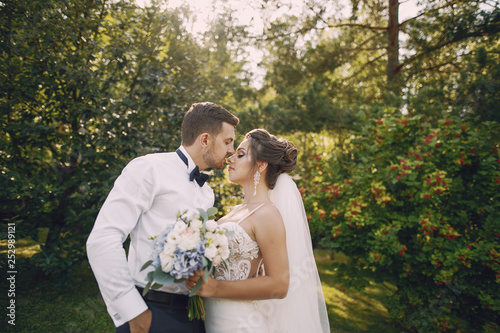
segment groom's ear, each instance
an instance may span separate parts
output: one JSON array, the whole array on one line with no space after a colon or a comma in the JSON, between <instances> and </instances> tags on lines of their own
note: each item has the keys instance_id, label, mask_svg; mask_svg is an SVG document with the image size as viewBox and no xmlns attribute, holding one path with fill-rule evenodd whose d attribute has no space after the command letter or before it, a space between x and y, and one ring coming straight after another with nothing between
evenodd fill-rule
<instances>
[{"instance_id":1,"label":"groom's ear","mask_svg":"<svg viewBox=\"0 0 500 333\"><path fill-rule=\"evenodd\" d=\"M203 149L209 147L211 143L211 141L210 143L211 138L210 134L206 133L203 133L198 136L198 140L200 144L200 145Z\"/></svg>"}]
</instances>

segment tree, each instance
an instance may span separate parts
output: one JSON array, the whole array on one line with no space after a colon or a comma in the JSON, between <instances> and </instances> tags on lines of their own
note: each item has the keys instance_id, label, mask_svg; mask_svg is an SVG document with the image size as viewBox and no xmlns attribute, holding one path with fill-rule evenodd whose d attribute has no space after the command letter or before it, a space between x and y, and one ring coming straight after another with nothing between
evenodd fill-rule
<instances>
[{"instance_id":1,"label":"tree","mask_svg":"<svg viewBox=\"0 0 500 333\"><path fill-rule=\"evenodd\" d=\"M288 17L270 23L264 38L269 46L267 86L278 94L273 104L285 109L291 109L316 122L317 126L335 124L350 125L349 112L342 111L346 107L353 111L368 107L377 115L388 105L397 107L406 112L414 112L417 108L428 116L446 109L460 114L471 114L476 110L453 104L458 92L464 91L469 82L460 79L468 65L474 61L477 48L485 47L487 58L498 59L494 49L497 40L499 9L497 1L425 1L417 15L400 23L398 13L399 2L394 0L357 0L350 2L351 8L347 10L340 1L309 1L303 16ZM316 91L314 101L324 100L323 108L318 108L308 103L303 93L311 88ZM439 101L439 105L429 108L422 104L430 89ZM319 110L323 118L316 116L310 109ZM491 84L498 83L496 77Z\"/></svg>"},{"instance_id":2,"label":"tree","mask_svg":"<svg viewBox=\"0 0 500 333\"><path fill-rule=\"evenodd\" d=\"M388 109L385 118L360 123L347 151L327 154L316 163L315 185L306 189L304 200L312 235L323 247L343 253L349 257L349 263L337 265L337 276L347 286L363 289L369 282L365 277L392 284L398 288L387 302L391 317L420 332L457 331L484 331L489 326L496 330L500 312L500 304L496 296L500 293L500 255L498 251L500 209L499 198L500 179L499 126L497 122L485 122L478 124L469 119L448 116L431 123L421 122L422 116L403 117Z\"/></svg>"},{"instance_id":3,"label":"tree","mask_svg":"<svg viewBox=\"0 0 500 333\"><path fill-rule=\"evenodd\" d=\"M204 59L200 55L208 54L182 26L182 11L164 11L158 2L142 9L130 1L44 0L22 0L4 3L0 10L1 34L0 69L3 83L0 88L1 129L0 154L2 169L0 184L9 191L1 192L2 219L14 219L18 222L17 237L30 236L36 240L41 227L49 228L49 232L41 252L32 259L48 274L58 275L66 272L84 257L84 244L99 208L114 180L125 163L140 154L175 149L180 143L180 126L185 111L194 102L210 99L224 99L233 86L211 93L207 91L212 77L205 73Z\"/></svg>"}]
</instances>

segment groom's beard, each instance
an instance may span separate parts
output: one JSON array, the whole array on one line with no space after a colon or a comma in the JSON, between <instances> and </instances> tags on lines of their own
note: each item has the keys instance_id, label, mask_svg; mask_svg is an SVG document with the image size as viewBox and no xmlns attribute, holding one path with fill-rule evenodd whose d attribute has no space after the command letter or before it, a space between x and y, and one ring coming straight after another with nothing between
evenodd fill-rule
<instances>
[{"instance_id":1,"label":"groom's beard","mask_svg":"<svg viewBox=\"0 0 500 333\"><path fill-rule=\"evenodd\" d=\"M213 144L208 151L202 156L204 161L208 166L207 168L215 168L220 169L218 170L224 169L226 163L226 159L225 157L220 160L217 160L217 158L214 153L213 146Z\"/></svg>"}]
</instances>

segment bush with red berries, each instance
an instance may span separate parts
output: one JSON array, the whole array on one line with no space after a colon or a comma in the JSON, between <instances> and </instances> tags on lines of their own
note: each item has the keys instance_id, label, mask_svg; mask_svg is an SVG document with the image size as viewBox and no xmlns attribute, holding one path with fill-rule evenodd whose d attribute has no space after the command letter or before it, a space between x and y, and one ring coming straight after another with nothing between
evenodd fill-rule
<instances>
[{"instance_id":1,"label":"bush with red berries","mask_svg":"<svg viewBox=\"0 0 500 333\"><path fill-rule=\"evenodd\" d=\"M360 126L346 150L342 152L326 154L318 158L314 186L305 190L304 197L313 239L322 246L344 253L350 258L348 264L339 264L337 275L345 277L344 283L364 287L362 276L393 284L397 288L387 303L391 316L419 332L430 332L463 329L482 330L487 327L498 329L496 325L500 320L500 161L499 145L500 129L496 122L479 123L450 116L433 123L425 123L420 118L389 115Z\"/></svg>"}]
</instances>

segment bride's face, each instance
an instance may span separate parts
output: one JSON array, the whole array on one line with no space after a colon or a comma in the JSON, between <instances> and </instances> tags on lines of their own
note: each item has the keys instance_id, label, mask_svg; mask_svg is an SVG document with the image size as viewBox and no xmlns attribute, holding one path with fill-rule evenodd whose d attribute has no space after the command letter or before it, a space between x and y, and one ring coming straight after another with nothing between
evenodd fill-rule
<instances>
[{"instance_id":1,"label":"bride's face","mask_svg":"<svg viewBox=\"0 0 500 333\"><path fill-rule=\"evenodd\" d=\"M244 183L250 181L252 176L251 171L251 165L252 163L250 147L250 139L245 139L238 147L234 155L228 158L229 166L228 172L229 174L228 178L232 182L240 185L244 185Z\"/></svg>"}]
</instances>

